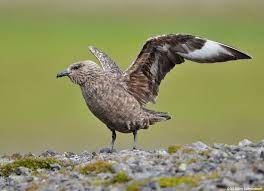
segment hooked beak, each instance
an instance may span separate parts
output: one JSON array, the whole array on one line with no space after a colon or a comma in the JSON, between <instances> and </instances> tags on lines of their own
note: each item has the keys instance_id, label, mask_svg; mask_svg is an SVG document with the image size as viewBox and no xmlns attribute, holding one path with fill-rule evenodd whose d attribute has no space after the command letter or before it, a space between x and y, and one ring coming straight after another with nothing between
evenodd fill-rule
<instances>
[{"instance_id":1,"label":"hooked beak","mask_svg":"<svg viewBox=\"0 0 264 191\"><path fill-rule=\"evenodd\" d=\"M61 77L68 76L70 74L69 69L67 69L63 71L58 73L56 77L58 78Z\"/></svg>"}]
</instances>

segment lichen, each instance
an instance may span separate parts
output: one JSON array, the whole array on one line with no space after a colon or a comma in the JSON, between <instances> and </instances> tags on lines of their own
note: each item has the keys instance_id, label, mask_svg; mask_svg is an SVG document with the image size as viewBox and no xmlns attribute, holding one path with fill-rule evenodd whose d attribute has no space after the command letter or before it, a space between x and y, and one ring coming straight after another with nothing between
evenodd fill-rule
<instances>
[{"instance_id":1,"label":"lichen","mask_svg":"<svg viewBox=\"0 0 264 191\"><path fill-rule=\"evenodd\" d=\"M46 169L50 170L52 169L51 164L55 164L56 163L61 164L61 162L54 158L46 158L28 157L23 157L25 158L18 159L11 163L4 165L0 167L0 176L4 176L7 177L12 173L19 167L25 167L32 170L33 172L37 170L38 169Z\"/></svg>"},{"instance_id":2,"label":"lichen","mask_svg":"<svg viewBox=\"0 0 264 191\"><path fill-rule=\"evenodd\" d=\"M111 180L110 183L114 184L119 183L125 183L130 181L131 179L126 173L122 171L122 172L117 173Z\"/></svg>"},{"instance_id":3,"label":"lichen","mask_svg":"<svg viewBox=\"0 0 264 191\"><path fill-rule=\"evenodd\" d=\"M97 173L95 174L101 173L105 173L107 172L114 173L114 170L111 164L105 161L96 161L98 162L90 163L80 168L80 172L85 175L88 175L92 173Z\"/></svg>"},{"instance_id":4,"label":"lichen","mask_svg":"<svg viewBox=\"0 0 264 191\"><path fill-rule=\"evenodd\" d=\"M158 182L160 186L160 187L165 188L170 187L174 187L180 184L186 184L190 186L190 187L194 187L198 185L198 183L201 179L200 176L184 176L180 177L161 177L158 181Z\"/></svg>"}]
</instances>

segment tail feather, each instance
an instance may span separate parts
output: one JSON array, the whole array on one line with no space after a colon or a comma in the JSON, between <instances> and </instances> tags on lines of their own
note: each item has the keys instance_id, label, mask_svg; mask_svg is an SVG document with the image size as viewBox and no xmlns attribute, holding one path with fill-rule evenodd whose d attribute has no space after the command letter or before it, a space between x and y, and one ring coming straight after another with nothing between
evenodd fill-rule
<instances>
[{"instance_id":1,"label":"tail feather","mask_svg":"<svg viewBox=\"0 0 264 191\"><path fill-rule=\"evenodd\" d=\"M163 121L165 121L171 119L171 117L168 113L164 112L160 112L151 110L144 108L144 110L149 117L149 119L150 125L151 125L158 122Z\"/></svg>"}]
</instances>

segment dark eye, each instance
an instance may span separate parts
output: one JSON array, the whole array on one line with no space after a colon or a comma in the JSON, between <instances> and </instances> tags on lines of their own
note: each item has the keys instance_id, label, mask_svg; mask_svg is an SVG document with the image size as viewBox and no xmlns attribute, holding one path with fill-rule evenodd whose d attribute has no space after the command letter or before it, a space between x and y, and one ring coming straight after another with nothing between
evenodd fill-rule
<instances>
[{"instance_id":1,"label":"dark eye","mask_svg":"<svg viewBox=\"0 0 264 191\"><path fill-rule=\"evenodd\" d=\"M72 69L75 70L79 69L81 66L81 64L76 64L72 66Z\"/></svg>"}]
</instances>

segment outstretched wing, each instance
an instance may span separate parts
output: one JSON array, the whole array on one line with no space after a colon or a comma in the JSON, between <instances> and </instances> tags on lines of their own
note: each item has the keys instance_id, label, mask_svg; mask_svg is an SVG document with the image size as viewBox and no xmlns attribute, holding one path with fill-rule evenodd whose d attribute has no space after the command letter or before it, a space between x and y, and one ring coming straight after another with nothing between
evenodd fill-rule
<instances>
[{"instance_id":1,"label":"outstretched wing","mask_svg":"<svg viewBox=\"0 0 264 191\"><path fill-rule=\"evenodd\" d=\"M149 102L155 103L155 99L158 94L160 83L165 76L176 64L180 64L184 62L184 58L193 61L201 63L208 63L223 62L231 60L244 59L250 59L251 57L234 48L223 44L191 35L177 34L169 34L171 35L166 35L154 37L147 40L138 56L132 64L124 73L124 79L126 88L141 104L145 104Z\"/></svg>"},{"instance_id":2,"label":"outstretched wing","mask_svg":"<svg viewBox=\"0 0 264 191\"><path fill-rule=\"evenodd\" d=\"M118 74L122 74L122 72L119 68L117 64L106 54L97 48L93 46L89 46L89 48L90 52L94 54L94 55L100 62L102 66L103 70L106 70L113 73Z\"/></svg>"}]
</instances>

